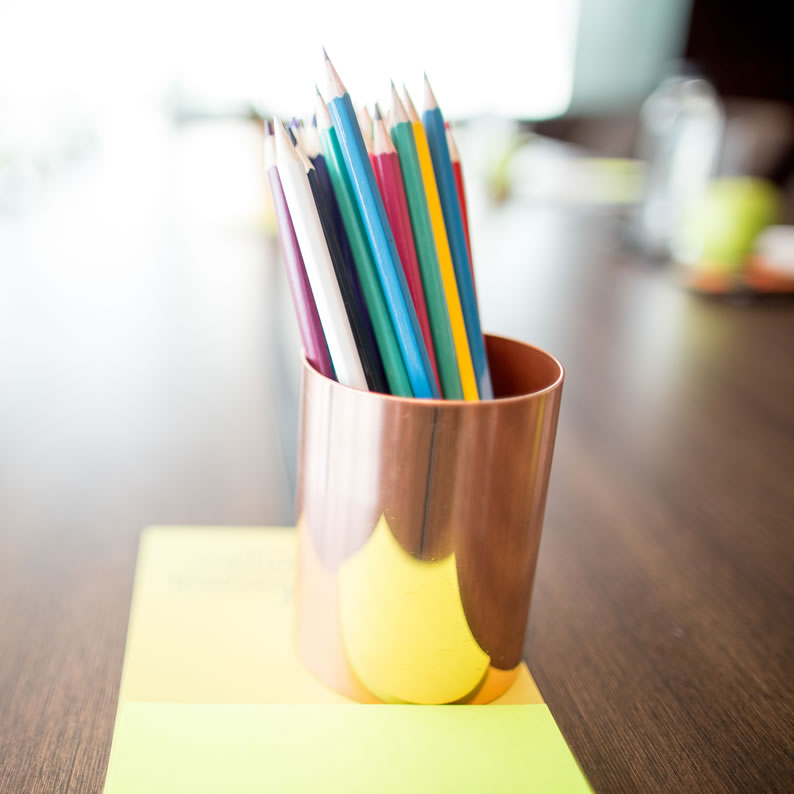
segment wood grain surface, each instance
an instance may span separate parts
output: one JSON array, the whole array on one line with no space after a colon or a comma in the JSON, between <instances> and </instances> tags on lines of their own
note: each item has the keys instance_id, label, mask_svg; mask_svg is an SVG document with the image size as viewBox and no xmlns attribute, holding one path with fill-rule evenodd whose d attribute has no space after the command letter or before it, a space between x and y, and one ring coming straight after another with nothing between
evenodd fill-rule
<instances>
[{"instance_id":1,"label":"wood grain surface","mask_svg":"<svg viewBox=\"0 0 794 794\"><path fill-rule=\"evenodd\" d=\"M256 130L217 123L176 132L137 131L138 156L129 159L125 146L112 147L50 185L27 212L0 220L0 793L100 792L108 761L139 531L151 523L284 524L293 521L298 342L279 259L260 229L264 189ZM562 359L567 375L527 644L528 661L547 702L596 792L785 792L794 786L794 313L790 302L720 303L682 291L669 271L640 262L618 249L616 220L602 212L513 203L494 209L472 202L472 234L484 328L539 344Z\"/></svg>"}]
</instances>

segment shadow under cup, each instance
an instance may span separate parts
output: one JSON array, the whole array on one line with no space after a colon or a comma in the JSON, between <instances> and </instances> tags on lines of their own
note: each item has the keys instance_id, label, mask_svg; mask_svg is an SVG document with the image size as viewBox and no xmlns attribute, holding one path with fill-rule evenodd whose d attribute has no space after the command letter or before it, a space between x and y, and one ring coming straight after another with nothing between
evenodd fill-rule
<instances>
[{"instance_id":1,"label":"shadow under cup","mask_svg":"<svg viewBox=\"0 0 794 794\"><path fill-rule=\"evenodd\" d=\"M408 399L355 390L325 378L304 361L298 469L298 530L297 639L300 658L313 674L334 690L361 702L486 703L504 693L516 677L522 657L564 375L557 359L530 345L501 337L485 336L496 400L477 402Z\"/></svg>"}]
</instances>

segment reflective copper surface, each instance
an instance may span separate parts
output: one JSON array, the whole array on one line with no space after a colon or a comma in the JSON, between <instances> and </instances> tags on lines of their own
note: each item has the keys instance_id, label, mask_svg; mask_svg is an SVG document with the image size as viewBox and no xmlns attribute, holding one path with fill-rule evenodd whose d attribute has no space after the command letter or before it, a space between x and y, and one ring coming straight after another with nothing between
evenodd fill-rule
<instances>
[{"instance_id":1,"label":"reflective copper surface","mask_svg":"<svg viewBox=\"0 0 794 794\"><path fill-rule=\"evenodd\" d=\"M303 374L298 502L301 549L298 614L299 649L304 662L326 683L356 699L437 702L493 700L511 684L511 671L520 663L542 524L563 380L562 366L549 354L518 341L488 336L487 347L497 400L480 402L414 400L352 390L326 378L305 363Z\"/></svg>"}]
</instances>

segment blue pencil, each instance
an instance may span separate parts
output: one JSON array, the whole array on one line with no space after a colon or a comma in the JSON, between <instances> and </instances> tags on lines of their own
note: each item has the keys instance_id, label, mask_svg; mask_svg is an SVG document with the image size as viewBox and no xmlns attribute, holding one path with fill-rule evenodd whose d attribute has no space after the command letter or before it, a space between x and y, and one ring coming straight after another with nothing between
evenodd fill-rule
<instances>
[{"instance_id":1,"label":"blue pencil","mask_svg":"<svg viewBox=\"0 0 794 794\"><path fill-rule=\"evenodd\" d=\"M351 99L329 59L325 53L325 59L329 82L329 108L339 139L341 149L372 250L381 283L414 395L418 398L439 398L439 394L414 307L412 302L395 243L361 133Z\"/></svg>"},{"instance_id":2,"label":"blue pencil","mask_svg":"<svg viewBox=\"0 0 794 794\"><path fill-rule=\"evenodd\" d=\"M425 75L425 108L423 114L423 121L441 201L443 214L454 265L455 273L475 375L477 382L480 399L493 399L493 391L473 283L471 267L452 165L447 143L444 119Z\"/></svg>"}]
</instances>

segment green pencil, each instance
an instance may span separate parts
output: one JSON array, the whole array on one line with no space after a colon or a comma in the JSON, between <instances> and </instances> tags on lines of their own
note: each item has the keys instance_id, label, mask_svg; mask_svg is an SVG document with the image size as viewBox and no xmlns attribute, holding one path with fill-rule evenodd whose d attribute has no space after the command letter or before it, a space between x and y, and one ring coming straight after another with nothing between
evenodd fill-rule
<instances>
[{"instance_id":1,"label":"green pencil","mask_svg":"<svg viewBox=\"0 0 794 794\"><path fill-rule=\"evenodd\" d=\"M391 136L398 153L423 287L443 397L447 399L460 399L464 397L447 304L425 191L420 169L412 125L404 110L392 84Z\"/></svg>"},{"instance_id":2,"label":"green pencil","mask_svg":"<svg viewBox=\"0 0 794 794\"><path fill-rule=\"evenodd\" d=\"M412 397L413 393L403 357L380 284L375 264L345 166L336 131L333 126L327 107L318 89L316 116L323 149L332 184L347 235L366 304L369 311L371 322L391 393L397 396Z\"/></svg>"}]
</instances>

